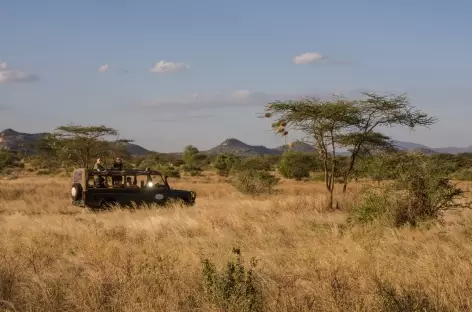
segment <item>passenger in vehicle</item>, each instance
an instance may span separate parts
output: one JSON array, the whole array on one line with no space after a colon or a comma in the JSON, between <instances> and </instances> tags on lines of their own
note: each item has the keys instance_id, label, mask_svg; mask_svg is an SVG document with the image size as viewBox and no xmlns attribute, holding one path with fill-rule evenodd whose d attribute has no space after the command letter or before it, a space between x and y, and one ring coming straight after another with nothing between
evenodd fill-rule
<instances>
[{"instance_id":1,"label":"passenger in vehicle","mask_svg":"<svg viewBox=\"0 0 472 312\"><path fill-rule=\"evenodd\" d=\"M94 170L101 171L105 169L101 163L101 159L99 158L97 158L93 168ZM94 178L94 184L98 185L99 183L100 185L99 177L95 175Z\"/></svg>"},{"instance_id":2,"label":"passenger in vehicle","mask_svg":"<svg viewBox=\"0 0 472 312\"><path fill-rule=\"evenodd\" d=\"M122 161L120 157L116 157L113 163L112 168L114 170L119 170L121 171L123 167L123 165ZM113 186L117 187L121 187L123 186L122 183L123 183L122 178L121 176L113 176L112 179Z\"/></svg>"},{"instance_id":3,"label":"passenger in vehicle","mask_svg":"<svg viewBox=\"0 0 472 312\"><path fill-rule=\"evenodd\" d=\"M127 177L126 180L126 186L132 188L139 188L137 184L137 182L135 179L135 183L134 181L133 183L131 177Z\"/></svg>"},{"instance_id":4,"label":"passenger in vehicle","mask_svg":"<svg viewBox=\"0 0 472 312\"><path fill-rule=\"evenodd\" d=\"M113 163L112 168L115 170L122 170L123 168L123 163L120 157L116 157Z\"/></svg>"},{"instance_id":5,"label":"passenger in vehicle","mask_svg":"<svg viewBox=\"0 0 472 312\"><path fill-rule=\"evenodd\" d=\"M102 164L101 163L101 158L97 158L96 163L95 163L93 168L94 170L98 170L99 171L104 170L104 168Z\"/></svg>"},{"instance_id":6,"label":"passenger in vehicle","mask_svg":"<svg viewBox=\"0 0 472 312\"><path fill-rule=\"evenodd\" d=\"M101 188L108 188L108 184L105 179L104 177L99 177L98 181L99 182L95 184L96 187Z\"/></svg>"}]
</instances>

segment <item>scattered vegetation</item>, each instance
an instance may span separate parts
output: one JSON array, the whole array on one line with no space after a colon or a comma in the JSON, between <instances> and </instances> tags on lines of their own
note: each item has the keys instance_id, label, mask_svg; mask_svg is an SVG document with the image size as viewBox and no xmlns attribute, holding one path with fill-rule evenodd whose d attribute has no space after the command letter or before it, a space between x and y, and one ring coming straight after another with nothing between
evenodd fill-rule
<instances>
[{"instance_id":1,"label":"scattered vegetation","mask_svg":"<svg viewBox=\"0 0 472 312\"><path fill-rule=\"evenodd\" d=\"M282 156L241 157L229 154L207 155L189 144L180 156L155 153L139 157L128 155L125 147L128 140L104 140L106 136L118 137L117 130L103 126L61 126L55 134L40 141L34 156L0 150L0 170L18 170L45 175L0 182L0 310L5 311L376 311L467 311L472 309L469 298L472 282L471 249L472 221L469 210L450 211L458 207L469 207L467 192L471 185L472 155L426 154L396 151L389 137L378 132L381 127L398 125L410 128L432 124L435 120L410 106L405 96L383 97L366 93L366 99L357 102L337 97L333 102L314 99L270 103L265 116L277 118L274 126L279 134L286 135L289 129L301 130L317 145L316 153L299 153L289 148ZM190 183L197 193L196 209L170 205L164 209L116 210L100 213L86 213L71 204L63 190L70 188L70 178L44 176L70 170L75 166L91 166L96 157L109 159L120 155L129 167L160 169L168 177L181 177L172 184L185 189ZM341 212L325 213L326 206L331 207L342 198ZM232 246L241 246L250 259L249 264L244 262L239 248ZM351 156L343 156L338 152L340 147L351 149Z\"/></svg>"}]
</instances>

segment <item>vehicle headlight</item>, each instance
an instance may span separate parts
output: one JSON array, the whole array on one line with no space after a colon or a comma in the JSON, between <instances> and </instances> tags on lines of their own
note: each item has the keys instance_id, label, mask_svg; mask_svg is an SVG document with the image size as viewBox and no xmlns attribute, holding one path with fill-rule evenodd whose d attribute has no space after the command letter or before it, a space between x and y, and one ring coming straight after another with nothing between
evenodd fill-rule
<instances>
[{"instance_id":1,"label":"vehicle headlight","mask_svg":"<svg viewBox=\"0 0 472 312\"><path fill-rule=\"evenodd\" d=\"M149 187L152 187L153 185L153 181L152 183L151 181L147 183L148 188Z\"/></svg>"}]
</instances>

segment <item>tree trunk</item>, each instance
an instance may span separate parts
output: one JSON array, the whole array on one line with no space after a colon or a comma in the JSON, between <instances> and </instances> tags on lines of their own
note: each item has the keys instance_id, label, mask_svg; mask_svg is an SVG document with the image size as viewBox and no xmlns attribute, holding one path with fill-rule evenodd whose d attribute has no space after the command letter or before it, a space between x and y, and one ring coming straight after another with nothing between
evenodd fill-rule
<instances>
[{"instance_id":1,"label":"tree trunk","mask_svg":"<svg viewBox=\"0 0 472 312\"><path fill-rule=\"evenodd\" d=\"M330 210L333 209L334 194L334 190L332 187L329 191L329 195L328 206Z\"/></svg>"},{"instance_id":2,"label":"tree trunk","mask_svg":"<svg viewBox=\"0 0 472 312\"><path fill-rule=\"evenodd\" d=\"M358 148L356 148L352 153L350 161L349 167L345 174L343 184L343 194L345 195L347 191L347 189L348 179L354 168L354 164L356 159L356 154L354 154L358 152Z\"/></svg>"}]
</instances>

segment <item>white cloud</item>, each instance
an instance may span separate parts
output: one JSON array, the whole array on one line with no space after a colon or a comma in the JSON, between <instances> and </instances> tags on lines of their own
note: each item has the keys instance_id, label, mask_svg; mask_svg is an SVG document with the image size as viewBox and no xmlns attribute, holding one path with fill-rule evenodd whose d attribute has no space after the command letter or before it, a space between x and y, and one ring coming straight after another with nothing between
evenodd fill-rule
<instances>
[{"instance_id":1,"label":"white cloud","mask_svg":"<svg viewBox=\"0 0 472 312\"><path fill-rule=\"evenodd\" d=\"M100 66L98 70L98 72L104 72L108 70L109 69L109 65L107 64L103 64L105 65Z\"/></svg>"},{"instance_id":2,"label":"white cloud","mask_svg":"<svg viewBox=\"0 0 472 312\"><path fill-rule=\"evenodd\" d=\"M21 82L30 82L39 80L38 76L33 74L29 74L25 72L17 70L12 70L8 68L8 64L5 62L0 62L0 83Z\"/></svg>"},{"instance_id":3,"label":"white cloud","mask_svg":"<svg viewBox=\"0 0 472 312\"><path fill-rule=\"evenodd\" d=\"M186 69L190 68L190 66L183 63L178 63L162 60L158 62L149 70L152 72L157 72L155 73L162 72L160 73L171 72L175 72Z\"/></svg>"},{"instance_id":4,"label":"white cloud","mask_svg":"<svg viewBox=\"0 0 472 312\"><path fill-rule=\"evenodd\" d=\"M250 91L248 90L239 90L232 93L232 97L236 99L245 99L249 97L250 93Z\"/></svg>"},{"instance_id":5,"label":"white cloud","mask_svg":"<svg viewBox=\"0 0 472 312\"><path fill-rule=\"evenodd\" d=\"M296 56L293 58L293 62L296 64L306 64L314 62L322 61L326 59L326 57L322 56L320 53L316 52L307 52Z\"/></svg>"}]
</instances>

